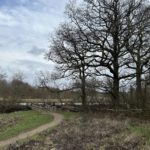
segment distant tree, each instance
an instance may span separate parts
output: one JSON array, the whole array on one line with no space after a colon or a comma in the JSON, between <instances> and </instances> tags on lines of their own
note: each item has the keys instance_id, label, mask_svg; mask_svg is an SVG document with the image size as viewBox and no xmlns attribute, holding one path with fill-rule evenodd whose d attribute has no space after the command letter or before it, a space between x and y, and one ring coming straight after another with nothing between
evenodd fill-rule
<instances>
[{"instance_id":1,"label":"distant tree","mask_svg":"<svg viewBox=\"0 0 150 150\"><path fill-rule=\"evenodd\" d=\"M99 89L101 86L100 82L98 81L99 80L94 77L91 78L89 78L86 83L86 89L88 98L88 102L92 103L99 102L98 94L100 90Z\"/></svg>"},{"instance_id":2,"label":"distant tree","mask_svg":"<svg viewBox=\"0 0 150 150\"><path fill-rule=\"evenodd\" d=\"M44 72L40 71L37 76L37 83L38 89L40 92L40 97L43 98L47 98L45 97L52 99L57 99L62 105L61 93L60 95L61 91L57 85L57 83L55 81L56 76L47 71L48 72ZM47 95L44 94L48 93L47 94Z\"/></svg>"},{"instance_id":3,"label":"distant tree","mask_svg":"<svg viewBox=\"0 0 150 150\"><path fill-rule=\"evenodd\" d=\"M17 72L19 73L15 73L13 76L13 78L11 82L10 81L11 93L11 99L16 100L14 101L18 100L16 101L26 98L30 98L32 94L31 92L33 88L27 83L22 80L24 80L24 76L22 72Z\"/></svg>"},{"instance_id":4,"label":"distant tree","mask_svg":"<svg viewBox=\"0 0 150 150\"><path fill-rule=\"evenodd\" d=\"M24 76L23 72L19 71L17 72L15 72L12 77L12 81L13 80L23 81L24 80Z\"/></svg>"},{"instance_id":5,"label":"distant tree","mask_svg":"<svg viewBox=\"0 0 150 150\"><path fill-rule=\"evenodd\" d=\"M0 74L0 97L2 100L6 100L9 96L10 92L8 91L10 91L9 84L6 79L6 75L7 76L5 73L1 73L3 74Z\"/></svg>"}]
</instances>

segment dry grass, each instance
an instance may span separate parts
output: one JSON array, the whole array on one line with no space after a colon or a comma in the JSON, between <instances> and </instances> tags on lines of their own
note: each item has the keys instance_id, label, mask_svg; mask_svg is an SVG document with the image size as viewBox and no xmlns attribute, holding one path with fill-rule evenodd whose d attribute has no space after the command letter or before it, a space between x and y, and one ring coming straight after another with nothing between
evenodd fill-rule
<instances>
[{"instance_id":1,"label":"dry grass","mask_svg":"<svg viewBox=\"0 0 150 150\"><path fill-rule=\"evenodd\" d=\"M21 122L21 117L16 115L14 115L8 114L10 115L6 114L2 114L1 116L0 114L0 132L1 132L8 128L9 127L11 127L18 123L20 120Z\"/></svg>"},{"instance_id":2,"label":"dry grass","mask_svg":"<svg viewBox=\"0 0 150 150\"><path fill-rule=\"evenodd\" d=\"M125 140L127 129L127 125L126 121L123 121L113 120L109 118L99 118L101 119L95 118L88 118L83 117L76 119L76 121L72 120L73 121L67 121L65 122L51 134L51 138L56 145L56 149L61 150L97 150L101 149L114 150L120 149L118 150L126 150L132 147L131 146L126 147L126 141L122 142L124 138ZM137 146L133 146L132 148L135 148L135 150L139 150Z\"/></svg>"},{"instance_id":3,"label":"dry grass","mask_svg":"<svg viewBox=\"0 0 150 150\"><path fill-rule=\"evenodd\" d=\"M102 114L95 115L88 114L75 118L71 119L67 119L60 125L52 131L47 131L40 134L36 140L29 140L28 142L24 143L17 147L15 144L12 149L7 149L10 150L36 150L38 146L38 150L52 150L50 149L57 150L149 150L150 148L147 146L144 138L138 134L134 133L131 133L128 128L130 125L135 124L133 125L139 124L139 120L134 119L126 118L123 116L106 115Z\"/></svg>"}]
</instances>

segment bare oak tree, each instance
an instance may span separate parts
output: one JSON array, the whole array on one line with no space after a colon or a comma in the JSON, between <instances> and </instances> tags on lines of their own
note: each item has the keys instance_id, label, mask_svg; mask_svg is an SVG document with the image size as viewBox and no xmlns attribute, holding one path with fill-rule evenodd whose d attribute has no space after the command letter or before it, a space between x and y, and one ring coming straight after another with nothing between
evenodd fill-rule
<instances>
[{"instance_id":1,"label":"bare oak tree","mask_svg":"<svg viewBox=\"0 0 150 150\"><path fill-rule=\"evenodd\" d=\"M58 69L60 73L62 78L70 78L74 80L77 79L79 79L81 83L80 86L81 84L80 90L81 88L81 97L83 106L86 107L86 78L89 76L88 69L87 65L86 65L88 61L87 54L88 50L84 49L84 41L82 41L80 37L80 33L78 29L73 26L69 24L64 24L60 26L60 27L56 32L52 39L52 43L51 44L49 53L47 55L49 60L50 60L57 63L58 65Z\"/></svg>"},{"instance_id":2,"label":"bare oak tree","mask_svg":"<svg viewBox=\"0 0 150 150\"><path fill-rule=\"evenodd\" d=\"M131 37L134 32L135 23L134 19L136 18L136 11L141 7L143 0L89 0L85 0L81 7L75 7L72 2L68 6L67 14L68 14L70 21L72 25L79 29L81 35L80 38L88 45L90 45L88 51L90 55L90 62L87 66L94 67L96 71L96 75L104 76L109 78L113 81L112 94L112 99L114 106L119 105L119 96L120 80L130 77L132 75L125 70L125 66L127 59L128 55L128 51L126 49L126 43ZM129 19L130 17L130 28L132 28L129 35L128 29Z\"/></svg>"}]
</instances>

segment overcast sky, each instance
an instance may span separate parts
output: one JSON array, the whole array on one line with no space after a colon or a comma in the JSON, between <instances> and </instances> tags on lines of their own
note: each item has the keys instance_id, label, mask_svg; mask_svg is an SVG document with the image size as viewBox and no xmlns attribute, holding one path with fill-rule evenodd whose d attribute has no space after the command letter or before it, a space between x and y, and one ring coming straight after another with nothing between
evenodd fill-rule
<instances>
[{"instance_id":1,"label":"overcast sky","mask_svg":"<svg viewBox=\"0 0 150 150\"><path fill-rule=\"evenodd\" d=\"M56 28L64 19L64 14L65 6L68 0L0 0L0 58L1 62L0 64L0 68L10 76L15 72L22 71L24 72L26 81L32 82L35 73L41 70L52 70L53 66L51 63L44 59L44 54L48 49L49 43L48 38L49 40L50 35Z\"/></svg>"}]
</instances>

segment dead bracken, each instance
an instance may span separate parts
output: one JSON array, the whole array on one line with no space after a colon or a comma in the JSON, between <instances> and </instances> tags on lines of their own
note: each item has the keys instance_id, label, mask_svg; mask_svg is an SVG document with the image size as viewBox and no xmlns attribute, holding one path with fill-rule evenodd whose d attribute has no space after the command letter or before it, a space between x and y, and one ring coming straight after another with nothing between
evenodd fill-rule
<instances>
[{"instance_id":1,"label":"dead bracken","mask_svg":"<svg viewBox=\"0 0 150 150\"><path fill-rule=\"evenodd\" d=\"M51 132L47 131L43 132L44 133L39 134L40 140L30 140L27 142L19 145L19 144L14 145L9 147L7 150L34 150L38 147L39 150L149 150L145 148L145 141L143 137L139 136L136 134L130 133L128 130L128 125L130 124L130 120L128 119L111 119L113 118L107 116L102 118L98 117L90 117L86 115L83 116L75 119L73 119L65 120L64 122Z\"/></svg>"},{"instance_id":2,"label":"dead bracken","mask_svg":"<svg viewBox=\"0 0 150 150\"><path fill-rule=\"evenodd\" d=\"M93 118L87 119L83 118L79 118L75 121L73 120L69 122L65 122L56 130L51 134L51 137L52 141L56 144L56 149L61 150L80 150L78 149L85 150L93 150L91 149L97 150L101 149L108 150L138 150L143 143L141 142L143 142L142 138L136 137L131 138L129 142L125 140L129 135L125 132L127 131L127 124L125 124L125 121L122 121L109 119L103 118L105 119L91 119Z\"/></svg>"}]
</instances>

